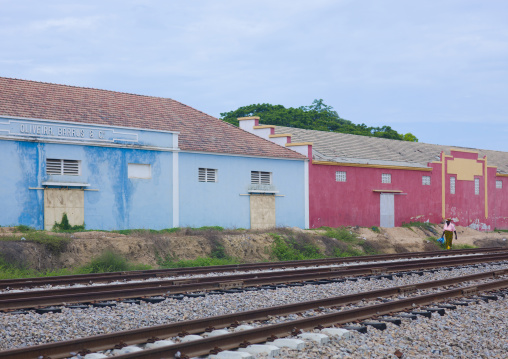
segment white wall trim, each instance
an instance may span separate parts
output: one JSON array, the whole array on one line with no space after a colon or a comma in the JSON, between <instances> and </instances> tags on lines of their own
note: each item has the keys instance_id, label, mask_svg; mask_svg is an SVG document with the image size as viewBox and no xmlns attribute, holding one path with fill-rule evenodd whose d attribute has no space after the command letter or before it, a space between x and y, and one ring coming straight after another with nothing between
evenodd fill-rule
<instances>
[{"instance_id":1,"label":"white wall trim","mask_svg":"<svg viewBox=\"0 0 508 359\"><path fill-rule=\"evenodd\" d=\"M304 168L304 196L305 218L305 229L309 229L310 224L309 207L309 161L305 161Z\"/></svg>"},{"instance_id":2,"label":"white wall trim","mask_svg":"<svg viewBox=\"0 0 508 359\"><path fill-rule=\"evenodd\" d=\"M172 157L173 163L173 209L172 228L179 227L179 159L178 152L174 152Z\"/></svg>"}]
</instances>

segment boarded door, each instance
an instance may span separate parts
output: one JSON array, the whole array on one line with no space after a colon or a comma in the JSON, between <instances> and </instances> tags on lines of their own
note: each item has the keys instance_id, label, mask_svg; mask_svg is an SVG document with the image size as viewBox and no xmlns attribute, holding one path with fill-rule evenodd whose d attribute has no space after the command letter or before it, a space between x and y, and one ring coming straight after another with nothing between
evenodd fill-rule
<instances>
[{"instance_id":1,"label":"boarded door","mask_svg":"<svg viewBox=\"0 0 508 359\"><path fill-rule=\"evenodd\" d=\"M51 230L55 222L61 223L63 214L66 212L70 225L83 225L84 221L84 191L80 189L75 189L54 188L50 189L45 189L44 194L44 228L47 230Z\"/></svg>"},{"instance_id":2,"label":"boarded door","mask_svg":"<svg viewBox=\"0 0 508 359\"><path fill-rule=\"evenodd\" d=\"M394 194L390 193L380 193L380 227L390 228L394 226Z\"/></svg>"},{"instance_id":3,"label":"boarded door","mask_svg":"<svg viewBox=\"0 0 508 359\"><path fill-rule=\"evenodd\" d=\"M250 195L250 207L251 229L258 229L273 228L276 226L275 213L275 195Z\"/></svg>"}]
</instances>

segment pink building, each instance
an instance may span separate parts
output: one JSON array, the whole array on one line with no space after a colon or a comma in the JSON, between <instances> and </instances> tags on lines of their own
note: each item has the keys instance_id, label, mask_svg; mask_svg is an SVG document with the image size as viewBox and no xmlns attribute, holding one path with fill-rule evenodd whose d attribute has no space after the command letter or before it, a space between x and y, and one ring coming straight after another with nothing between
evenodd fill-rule
<instances>
[{"instance_id":1,"label":"pink building","mask_svg":"<svg viewBox=\"0 0 508 359\"><path fill-rule=\"evenodd\" d=\"M508 229L508 153L503 152L418 143L346 134L267 125L260 126L258 117L240 118L240 128L305 155L309 158L308 173L308 216L310 229L325 226L335 227L356 225L367 227L375 226L392 227L415 221L437 223L449 216L456 224L481 230Z\"/></svg>"}]
</instances>

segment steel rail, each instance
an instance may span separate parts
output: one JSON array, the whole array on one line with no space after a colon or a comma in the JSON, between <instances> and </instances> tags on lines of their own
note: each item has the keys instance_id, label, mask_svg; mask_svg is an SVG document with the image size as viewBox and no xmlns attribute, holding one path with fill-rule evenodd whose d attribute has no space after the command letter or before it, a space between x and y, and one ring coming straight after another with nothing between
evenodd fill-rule
<instances>
[{"instance_id":1,"label":"steel rail","mask_svg":"<svg viewBox=\"0 0 508 359\"><path fill-rule=\"evenodd\" d=\"M50 357L54 359L68 357L70 352L108 350L119 344L124 345L140 344L155 339L172 337L185 333L201 333L211 328L223 328L237 325L241 321L267 320L272 316L280 316L326 307L337 307L352 304L365 300L411 294L421 290L450 286L473 281L488 279L497 279L501 276L508 275L507 269L420 283L408 286L400 286L310 301L223 315L137 329L59 342L45 344L0 352L0 358L18 359L29 358ZM453 289L469 294L479 292L484 284L478 284L467 288ZM305 327L292 324L291 328L307 329ZM439 292L428 295L434 298L444 292ZM353 319L349 318L344 323L359 319L355 317ZM264 341L269 336L265 328ZM416 299L409 298L410 303L416 303ZM199 355L185 351L189 355ZM381 314L373 311L376 316ZM290 323L298 323L297 320Z\"/></svg>"},{"instance_id":2,"label":"steel rail","mask_svg":"<svg viewBox=\"0 0 508 359\"><path fill-rule=\"evenodd\" d=\"M70 275L54 277L38 277L18 279L12 279L0 280L0 289L4 289L8 288L13 289L30 286L55 285L65 285L95 283L143 279L162 277L187 275L196 274L205 274L213 272L227 272L257 270L281 268L329 265L356 262L367 262L408 258L418 258L431 256L438 257L481 253L504 252L508 251L508 248L494 247L492 248L483 248L443 251L416 252L397 254L390 254L341 258L328 258L324 259L260 263L201 267L179 268L162 269L135 271L92 274Z\"/></svg>"},{"instance_id":3,"label":"steel rail","mask_svg":"<svg viewBox=\"0 0 508 359\"><path fill-rule=\"evenodd\" d=\"M454 258L424 260L395 263L386 267L353 266L346 268L329 268L324 271L317 271L313 268L309 271L273 272L264 275L260 273L246 277L242 275L233 279L221 277L205 278L205 282L189 280L175 284L175 281L169 281L133 283L109 286L98 286L75 288L58 289L43 291L35 291L8 293L0 294L0 311L35 308L65 304L128 299L152 296L164 296L184 293L209 291L233 288L268 285L317 280L326 280L371 274L390 273L401 271L431 269L446 266L495 262L508 259L508 253L490 255L483 255Z\"/></svg>"},{"instance_id":4,"label":"steel rail","mask_svg":"<svg viewBox=\"0 0 508 359\"><path fill-rule=\"evenodd\" d=\"M292 321L224 335L212 337L185 343L176 344L160 348L145 350L134 353L114 356L119 359L130 359L134 358L145 359L175 358L178 352L180 358L186 358L213 353L223 350L237 348L242 345L267 342L273 338L291 336L302 330L311 330L315 328L327 327L335 325L341 325L355 321L368 319L374 316L385 315L413 308L415 306L422 306L431 304L436 302L464 296L474 291L479 292L508 288L508 278L491 283L481 284L474 286L448 290L441 292L364 307Z\"/></svg>"}]
</instances>

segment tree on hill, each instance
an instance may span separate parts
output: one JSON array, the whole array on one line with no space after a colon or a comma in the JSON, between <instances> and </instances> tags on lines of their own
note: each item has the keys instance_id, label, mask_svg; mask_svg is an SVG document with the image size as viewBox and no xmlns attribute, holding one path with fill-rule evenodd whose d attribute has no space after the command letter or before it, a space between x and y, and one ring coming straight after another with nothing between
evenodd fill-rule
<instances>
[{"instance_id":1,"label":"tree on hill","mask_svg":"<svg viewBox=\"0 0 508 359\"><path fill-rule=\"evenodd\" d=\"M306 129L337 132L407 141L418 142L418 139L412 133L400 134L389 126L375 127L370 127L364 124L355 124L348 120L341 118L338 114L332 107L325 104L322 99L315 99L310 106L302 106L298 108L286 108L282 105L262 104L255 104L244 106L232 111L221 113L221 119L225 121L238 126L237 118L242 117L259 116L263 124L291 127Z\"/></svg>"}]
</instances>

